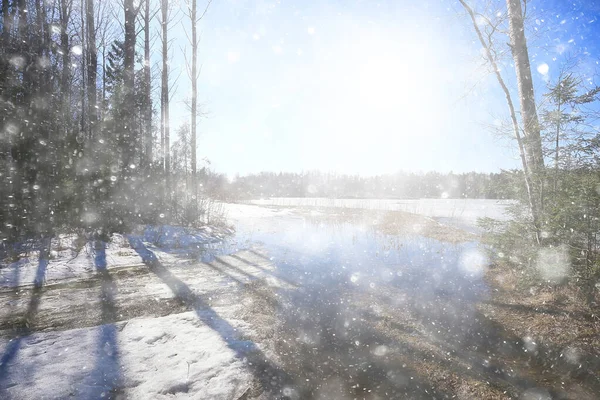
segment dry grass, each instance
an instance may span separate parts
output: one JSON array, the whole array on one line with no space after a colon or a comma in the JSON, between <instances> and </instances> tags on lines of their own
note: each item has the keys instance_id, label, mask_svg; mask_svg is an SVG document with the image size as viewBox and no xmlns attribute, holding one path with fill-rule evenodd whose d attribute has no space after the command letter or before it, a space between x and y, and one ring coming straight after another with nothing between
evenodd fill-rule
<instances>
[{"instance_id":1,"label":"dry grass","mask_svg":"<svg viewBox=\"0 0 600 400\"><path fill-rule=\"evenodd\" d=\"M545 354L546 359L551 360L553 372L563 372L562 379L568 387L569 398L578 399L596 398L588 385L581 386L580 382L595 382L595 388L600 384L597 375L600 365L600 310L588 304L580 287L571 282L554 286L527 279L526 274L506 264L500 264L489 270L485 278L493 293L489 301L478 305L479 310L488 317L502 326L516 337L530 339L538 345L536 351Z\"/></svg>"},{"instance_id":2,"label":"dry grass","mask_svg":"<svg viewBox=\"0 0 600 400\"><path fill-rule=\"evenodd\" d=\"M489 270L485 278L492 291L491 300L480 307L508 328L523 336L534 335L543 343L556 347L574 346L596 351L600 350L600 311L589 305L585 300L581 288L572 283L567 283L555 286L539 283L533 283L529 285L520 284L523 274L518 270L504 264L500 264Z\"/></svg>"}]
</instances>

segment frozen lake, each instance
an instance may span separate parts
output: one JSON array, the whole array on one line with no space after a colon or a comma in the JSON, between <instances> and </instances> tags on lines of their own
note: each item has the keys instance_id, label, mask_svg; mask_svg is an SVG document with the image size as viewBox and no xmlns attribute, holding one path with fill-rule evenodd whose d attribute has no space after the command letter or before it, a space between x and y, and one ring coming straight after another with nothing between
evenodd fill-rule
<instances>
[{"instance_id":1,"label":"frozen lake","mask_svg":"<svg viewBox=\"0 0 600 400\"><path fill-rule=\"evenodd\" d=\"M319 198L271 198L267 199L252 200L251 204L262 205L318 207L329 207L403 211L435 218L441 222L472 231L477 230L477 219L486 217L501 220L507 219L506 208L515 202L511 200L467 199L341 199Z\"/></svg>"}]
</instances>

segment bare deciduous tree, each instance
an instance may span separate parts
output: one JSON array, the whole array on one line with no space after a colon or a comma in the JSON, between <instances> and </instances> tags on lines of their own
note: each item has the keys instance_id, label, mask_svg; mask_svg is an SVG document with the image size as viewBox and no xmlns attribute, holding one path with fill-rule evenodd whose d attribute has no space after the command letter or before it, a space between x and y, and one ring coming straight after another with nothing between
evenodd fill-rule
<instances>
[{"instance_id":1,"label":"bare deciduous tree","mask_svg":"<svg viewBox=\"0 0 600 400\"><path fill-rule=\"evenodd\" d=\"M193 195L197 196L197 162L196 158L197 144L197 124L198 110L197 99L198 95L197 90L197 83L199 75L198 64L198 46L199 42L198 31L198 24L206 14L210 6L212 0L208 0L204 10L201 15L198 15L197 6L197 0L188 0L188 11L187 15L191 25L191 36L188 36L192 51L191 62L191 67L188 71L191 82L191 89L192 89L190 105L191 127L191 136L190 140L191 150L191 161L192 187Z\"/></svg>"},{"instance_id":2,"label":"bare deciduous tree","mask_svg":"<svg viewBox=\"0 0 600 400\"><path fill-rule=\"evenodd\" d=\"M98 65L97 58L96 35L94 4L94 0L86 0L86 8L85 12L86 18L86 24L87 74L88 119L89 123L89 137L94 138L96 135L98 116L97 97L97 69Z\"/></svg>"},{"instance_id":3,"label":"bare deciduous tree","mask_svg":"<svg viewBox=\"0 0 600 400\"><path fill-rule=\"evenodd\" d=\"M511 119L513 132L518 145L522 165L524 172L525 183L531 212L533 220L535 234L537 243L541 244L541 227L540 223L541 213L541 193L534 181L538 178L534 175L543 169L543 158L541 158L541 168L539 164L542 151L539 130L539 122L537 122L537 112L534 118L531 114L530 98L523 100L524 89L533 97L533 85L531 81L531 73L529 68L529 85L525 84L524 88L520 83L520 92L521 108L525 102L529 110L529 126L534 130L529 133L525 130L525 141L522 136L516 110L510 92L502 75L495 56L498 52L494 47L493 35L497 32L500 21L492 25L490 20L476 13L470 5L464 0L459 0L463 7L468 13L480 43L484 48L487 61L491 64L495 76L505 96ZM513 16L517 12L513 10L510 25L510 38L518 37L519 49L524 47L525 53L516 54L514 45L512 45L513 55L519 58L521 64L525 62L524 58L527 57L527 65L522 67L523 76L527 75L526 70L529 66L529 62L526 44L523 31L520 35L516 35L512 32L520 26L523 30L523 21L522 13L520 19ZM484 34L478 22L478 16L491 25L488 33ZM537 134L538 140L535 140L535 122L537 125ZM532 110L535 111L535 97ZM506 0L509 4L514 0Z\"/></svg>"}]
</instances>

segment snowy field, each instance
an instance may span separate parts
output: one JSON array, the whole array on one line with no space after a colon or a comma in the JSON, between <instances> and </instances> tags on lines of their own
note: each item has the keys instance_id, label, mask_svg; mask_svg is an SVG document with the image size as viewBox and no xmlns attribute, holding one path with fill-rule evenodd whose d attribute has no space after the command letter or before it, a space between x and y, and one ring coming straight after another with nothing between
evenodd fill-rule
<instances>
[{"instance_id":1,"label":"snowy field","mask_svg":"<svg viewBox=\"0 0 600 400\"><path fill-rule=\"evenodd\" d=\"M318 198L271 198L269 199L252 200L250 204L263 205L269 205L291 207L295 206L314 207L327 207L350 208L381 210L394 210L407 212L435 218L441 222L471 231L477 230L477 219L486 217L504 221L507 217L505 211L507 206L514 202L510 200L465 199L340 199Z\"/></svg>"}]
</instances>

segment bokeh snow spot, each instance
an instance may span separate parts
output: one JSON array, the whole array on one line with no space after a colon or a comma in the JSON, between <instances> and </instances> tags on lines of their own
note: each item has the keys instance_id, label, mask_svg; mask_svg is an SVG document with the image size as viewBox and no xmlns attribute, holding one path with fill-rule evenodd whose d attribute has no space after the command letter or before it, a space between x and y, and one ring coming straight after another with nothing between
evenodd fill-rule
<instances>
[{"instance_id":1,"label":"bokeh snow spot","mask_svg":"<svg viewBox=\"0 0 600 400\"><path fill-rule=\"evenodd\" d=\"M373 350L373 354L376 356L380 357L384 356L388 353L388 349L387 347L383 345L379 345Z\"/></svg>"},{"instance_id":2,"label":"bokeh snow spot","mask_svg":"<svg viewBox=\"0 0 600 400\"><path fill-rule=\"evenodd\" d=\"M460 269L464 272L472 276L480 276L484 274L488 264L488 260L486 255L482 251L478 249L469 249L462 253L460 257L459 264Z\"/></svg>"},{"instance_id":3,"label":"bokeh snow spot","mask_svg":"<svg viewBox=\"0 0 600 400\"><path fill-rule=\"evenodd\" d=\"M286 396L286 398L292 399L294 400L299 399L299 395L297 391L294 389L290 387L284 387L282 391L284 396Z\"/></svg>"},{"instance_id":4,"label":"bokeh snow spot","mask_svg":"<svg viewBox=\"0 0 600 400\"><path fill-rule=\"evenodd\" d=\"M537 344L530 336L526 336L523 340L525 349L529 352L535 352L537 349Z\"/></svg>"},{"instance_id":5,"label":"bokeh snow spot","mask_svg":"<svg viewBox=\"0 0 600 400\"><path fill-rule=\"evenodd\" d=\"M538 256L536 262L536 268L544 280L554 283L560 282L569 275L571 266L568 253L566 246L561 246L559 247L542 249L538 252Z\"/></svg>"},{"instance_id":6,"label":"bokeh snow spot","mask_svg":"<svg viewBox=\"0 0 600 400\"><path fill-rule=\"evenodd\" d=\"M8 137L17 135L20 131L19 127L16 125L12 123L8 122L5 126L5 132Z\"/></svg>"},{"instance_id":7,"label":"bokeh snow spot","mask_svg":"<svg viewBox=\"0 0 600 400\"><path fill-rule=\"evenodd\" d=\"M96 213L92 212L88 212L84 214L83 217L84 222L89 223L90 223L94 222L98 220L98 216Z\"/></svg>"},{"instance_id":8,"label":"bokeh snow spot","mask_svg":"<svg viewBox=\"0 0 600 400\"><path fill-rule=\"evenodd\" d=\"M25 65L26 61L24 57L20 56L14 56L10 58L9 63L16 69L23 69Z\"/></svg>"},{"instance_id":9,"label":"bokeh snow spot","mask_svg":"<svg viewBox=\"0 0 600 400\"><path fill-rule=\"evenodd\" d=\"M81 55L83 52L83 50L82 46L78 45L76 45L71 48L71 52L75 55Z\"/></svg>"},{"instance_id":10,"label":"bokeh snow spot","mask_svg":"<svg viewBox=\"0 0 600 400\"><path fill-rule=\"evenodd\" d=\"M542 63L538 65L537 70L541 75L545 76L547 75L549 71L549 67L548 64L544 63Z\"/></svg>"},{"instance_id":11,"label":"bokeh snow spot","mask_svg":"<svg viewBox=\"0 0 600 400\"><path fill-rule=\"evenodd\" d=\"M568 363L573 364L578 364L580 359L580 350L574 347L569 347L564 351L563 355Z\"/></svg>"},{"instance_id":12,"label":"bokeh snow spot","mask_svg":"<svg viewBox=\"0 0 600 400\"><path fill-rule=\"evenodd\" d=\"M51 64L50 58L49 58L45 56L41 56L38 60L38 66L42 69L50 68Z\"/></svg>"},{"instance_id":13,"label":"bokeh snow spot","mask_svg":"<svg viewBox=\"0 0 600 400\"><path fill-rule=\"evenodd\" d=\"M523 393L521 397L522 400L552 400L552 396L550 394L546 389L538 388L531 388L529 389L528 389L524 392Z\"/></svg>"}]
</instances>

